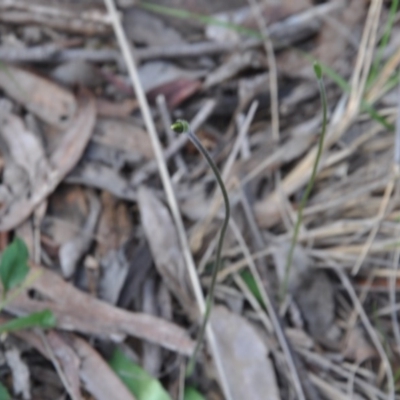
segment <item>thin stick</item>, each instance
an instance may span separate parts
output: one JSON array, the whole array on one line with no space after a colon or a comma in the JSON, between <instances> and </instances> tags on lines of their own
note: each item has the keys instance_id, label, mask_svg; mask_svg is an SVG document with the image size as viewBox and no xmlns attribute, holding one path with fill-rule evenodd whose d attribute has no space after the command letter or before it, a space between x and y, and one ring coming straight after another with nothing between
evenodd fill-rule
<instances>
[{"instance_id":1,"label":"thin stick","mask_svg":"<svg viewBox=\"0 0 400 400\"><path fill-rule=\"evenodd\" d=\"M363 247L361 252L352 270L352 275L357 275L372 245L378 232L380 225L384 218L387 208L395 183L395 178L393 177L388 183L385 189L385 191L379 208L378 213L375 224L369 235L367 240Z\"/></svg>"},{"instance_id":2,"label":"thin stick","mask_svg":"<svg viewBox=\"0 0 400 400\"><path fill-rule=\"evenodd\" d=\"M75 393L75 392L67 377L54 352L48 341L48 339L46 335L41 329L37 329L37 333L40 338L43 345L47 353L49 358L53 364L54 367L65 389L71 398L73 400L79 400L80 398L79 393Z\"/></svg>"},{"instance_id":3,"label":"thin stick","mask_svg":"<svg viewBox=\"0 0 400 400\"><path fill-rule=\"evenodd\" d=\"M191 375L193 371L196 358L203 341L207 324L209 319L213 303L216 281L217 275L220 268L221 260L221 254L223 243L229 220L230 214L230 205L228 195L223 181L218 169L210 155L199 140L191 130L189 124L185 121L179 120L171 126L171 129L179 133L186 133L192 142L205 158L213 172L220 188L222 193L225 205L225 216L218 241L216 255L216 260L213 268L210 287L206 303L206 308L203 316L203 320L198 337L195 349L187 367L187 374Z\"/></svg>"}]
</instances>

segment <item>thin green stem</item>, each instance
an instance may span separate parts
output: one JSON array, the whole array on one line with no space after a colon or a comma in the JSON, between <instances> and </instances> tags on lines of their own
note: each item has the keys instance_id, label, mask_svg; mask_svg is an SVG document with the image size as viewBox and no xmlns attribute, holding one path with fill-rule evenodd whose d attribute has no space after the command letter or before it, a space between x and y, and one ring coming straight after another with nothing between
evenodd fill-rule
<instances>
[{"instance_id":1,"label":"thin green stem","mask_svg":"<svg viewBox=\"0 0 400 400\"><path fill-rule=\"evenodd\" d=\"M323 112L322 129L319 140L316 158L313 167L312 173L307 185L306 189L303 195L299 206L297 218L289 251L286 262L283 282L281 286L280 295L281 300L283 300L287 293L290 271L292 266L294 251L298 238L299 232L303 217L303 211L312 189L314 185L320 159L322 154L327 125L327 102L325 89L322 78L317 78L320 91L321 100Z\"/></svg>"},{"instance_id":2,"label":"thin green stem","mask_svg":"<svg viewBox=\"0 0 400 400\"><path fill-rule=\"evenodd\" d=\"M189 376L193 373L195 363L198 353L203 342L208 321L209 320L212 308L217 277L221 264L221 256L223 243L227 228L230 216L230 205L227 191L219 171L211 157L199 140L191 130L189 124L185 121L177 121L171 128L180 133L186 133L192 142L202 154L211 168L214 174L223 196L225 207L225 216L220 233L217 246L216 259L212 272L211 282L206 302L206 306L201 327L199 333L194 351L191 357L187 368L186 375Z\"/></svg>"}]
</instances>

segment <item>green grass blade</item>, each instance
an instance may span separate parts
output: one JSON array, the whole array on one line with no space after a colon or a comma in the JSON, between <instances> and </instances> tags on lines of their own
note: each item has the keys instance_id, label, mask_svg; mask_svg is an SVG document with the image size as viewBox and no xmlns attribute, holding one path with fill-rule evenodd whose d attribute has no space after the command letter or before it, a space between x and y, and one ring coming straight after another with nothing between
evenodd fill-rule
<instances>
[{"instance_id":1,"label":"green grass blade","mask_svg":"<svg viewBox=\"0 0 400 400\"><path fill-rule=\"evenodd\" d=\"M111 368L119 377L137 400L172 400L169 394L162 386L160 382L149 374L141 367L137 364L133 362L120 350L116 348L109 362ZM117 394L115 398L118 398Z\"/></svg>"},{"instance_id":2,"label":"green grass blade","mask_svg":"<svg viewBox=\"0 0 400 400\"><path fill-rule=\"evenodd\" d=\"M233 23L222 21L220 19L196 13L190 12L186 10L182 9L178 9L160 5L145 1L141 1L139 4L142 8L158 13L182 19L190 19L198 21L207 25L212 25L222 27L228 29L233 30L241 34L251 37L256 38L261 40L263 37L258 31L252 30Z\"/></svg>"},{"instance_id":3,"label":"green grass blade","mask_svg":"<svg viewBox=\"0 0 400 400\"><path fill-rule=\"evenodd\" d=\"M8 391L4 385L0 382L0 400L11 400L11 397Z\"/></svg>"},{"instance_id":4,"label":"green grass blade","mask_svg":"<svg viewBox=\"0 0 400 400\"><path fill-rule=\"evenodd\" d=\"M33 313L23 317L16 318L5 323L0 326L0 334L7 332L11 332L35 327L46 328L53 328L56 324L56 320L54 314L49 310L44 310L39 312Z\"/></svg>"}]
</instances>

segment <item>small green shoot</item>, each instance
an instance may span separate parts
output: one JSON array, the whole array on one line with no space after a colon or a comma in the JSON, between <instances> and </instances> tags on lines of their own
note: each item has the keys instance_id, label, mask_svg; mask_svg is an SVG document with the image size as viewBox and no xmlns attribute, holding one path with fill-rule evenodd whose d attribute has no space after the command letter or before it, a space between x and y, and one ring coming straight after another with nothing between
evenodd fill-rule
<instances>
[{"instance_id":1,"label":"small green shoot","mask_svg":"<svg viewBox=\"0 0 400 400\"><path fill-rule=\"evenodd\" d=\"M54 327L56 324L56 320L54 314L49 310L44 310L42 311L33 313L23 317L16 318L4 324L0 325L0 334L36 327L38 327L46 329Z\"/></svg>"},{"instance_id":2,"label":"small green shoot","mask_svg":"<svg viewBox=\"0 0 400 400\"><path fill-rule=\"evenodd\" d=\"M311 175L304 193L301 200L298 211L297 218L291 243L287 259L282 283L280 293L280 297L283 301L287 292L290 272L292 264L294 251L296 245L303 216L303 211L312 189L315 181L319 163L322 153L327 125L327 102L325 88L322 77L322 71L321 67L318 63L314 63L314 71L316 75L320 91L321 101L323 112L322 127L322 131L319 138L318 147L316 156Z\"/></svg>"},{"instance_id":3,"label":"small green shoot","mask_svg":"<svg viewBox=\"0 0 400 400\"><path fill-rule=\"evenodd\" d=\"M11 397L8 391L4 385L0 382L0 400L11 400Z\"/></svg>"},{"instance_id":4,"label":"small green shoot","mask_svg":"<svg viewBox=\"0 0 400 400\"><path fill-rule=\"evenodd\" d=\"M400 368L397 368L394 374L394 380L396 384L400 382Z\"/></svg>"},{"instance_id":5,"label":"small green shoot","mask_svg":"<svg viewBox=\"0 0 400 400\"><path fill-rule=\"evenodd\" d=\"M208 163L214 174L223 196L225 205L225 217L222 226L217 246L216 259L212 273L211 282L207 299L205 312L193 355L191 357L187 369L187 376L190 376L193 372L197 355L204 339L206 327L210 316L213 303L217 275L221 265L221 257L222 247L230 216L230 207L228 195L224 183L217 167L207 151L192 131L187 121L181 120L177 120L171 127L171 129L178 133L186 133L192 142L202 154Z\"/></svg>"},{"instance_id":6,"label":"small green shoot","mask_svg":"<svg viewBox=\"0 0 400 400\"><path fill-rule=\"evenodd\" d=\"M204 398L196 389L190 386L186 386L184 391L184 395L183 399L186 400L205 400L205 396Z\"/></svg>"},{"instance_id":7,"label":"small green shoot","mask_svg":"<svg viewBox=\"0 0 400 400\"><path fill-rule=\"evenodd\" d=\"M138 365L125 356L121 350L116 349L113 354L109 362L110 367L118 376L137 400L172 400L169 394L162 386L158 380L154 378Z\"/></svg>"},{"instance_id":8,"label":"small green shoot","mask_svg":"<svg viewBox=\"0 0 400 400\"><path fill-rule=\"evenodd\" d=\"M248 270L243 270L240 274L241 277L247 286L250 291L262 307L265 309L265 304L261 294L258 288L257 282L256 281L252 273Z\"/></svg>"},{"instance_id":9,"label":"small green shoot","mask_svg":"<svg viewBox=\"0 0 400 400\"><path fill-rule=\"evenodd\" d=\"M29 256L27 248L24 242L19 237L15 237L12 243L5 249L1 258L0 267L0 277L3 288L3 299L7 295L8 291L21 284L25 279L29 271L28 262L28 258Z\"/></svg>"}]
</instances>

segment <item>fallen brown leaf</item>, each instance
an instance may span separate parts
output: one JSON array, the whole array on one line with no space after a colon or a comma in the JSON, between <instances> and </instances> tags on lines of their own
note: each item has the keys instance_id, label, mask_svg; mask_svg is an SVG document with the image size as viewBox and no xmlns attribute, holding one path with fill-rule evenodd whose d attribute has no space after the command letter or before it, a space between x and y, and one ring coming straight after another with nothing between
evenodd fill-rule
<instances>
[{"instance_id":1,"label":"fallen brown leaf","mask_svg":"<svg viewBox=\"0 0 400 400\"><path fill-rule=\"evenodd\" d=\"M194 344L187 334L186 331L174 324L153 316L126 311L112 306L89 295L77 289L54 273L35 265L31 270L39 272L39 278L34 281L30 288L40 293L42 300L32 299L26 291L7 305L6 310L17 315L23 315L45 309L52 310L57 320L57 327L61 329L106 337L113 339L119 339L125 335L131 335L160 345L183 354L191 354Z\"/></svg>"},{"instance_id":2,"label":"fallen brown leaf","mask_svg":"<svg viewBox=\"0 0 400 400\"><path fill-rule=\"evenodd\" d=\"M232 399L237 400L241 400L246 399L250 396L252 400L280 400L279 390L277 384L273 366L268 356L268 351L267 347L248 320L231 312L227 309L223 307L215 307L212 312L210 321L214 331L221 358L231 392Z\"/></svg>"},{"instance_id":3,"label":"fallen brown leaf","mask_svg":"<svg viewBox=\"0 0 400 400\"><path fill-rule=\"evenodd\" d=\"M83 227L68 241L62 244L59 250L59 258L62 272L65 278L69 278L74 274L79 261L87 252L92 242L93 236L101 210L101 204L96 194L87 190L87 195L89 202L90 211Z\"/></svg>"},{"instance_id":4,"label":"fallen brown leaf","mask_svg":"<svg viewBox=\"0 0 400 400\"><path fill-rule=\"evenodd\" d=\"M77 105L74 96L70 92L48 80L25 70L13 66L3 65L0 69L0 87L14 100L23 105L30 111L44 121L50 124L60 127L65 128L74 116L77 110Z\"/></svg>"},{"instance_id":5,"label":"fallen brown leaf","mask_svg":"<svg viewBox=\"0 0 400 400\"><path fill-rule=\"evenodd\" d=\"M87 391L93 395L96 400L107 400L114 399L117 392L119 398L126 400L135 400L135 397L131 394L123 383L115 374L97 351L90 346L86 341L71 334L61 334L55 331L50 331L46 337L60 364L63 371L68 380L68 384L76 385L80 382L76 382L76 374L78 374ZM13 334L23 340L35 348L45 357L51 360L51 357L39 334L33 331L18 331ZM6 319L0 317L0 322L6 322Z\"/></svg>"},{"instance_id":6,"label":"fallen brown leaf","mask_svg":"<svg viewBox=\"0 0 400 400\"><path fill-rule=\"evenodd\" d=\"M178 298L182 306L188 311L189 315L196 315L196 309L191 294L188 274L180 247L176 230L168 210L166 206L160 202L151 190L141 186L138 192L138 203L141 213L142 223L146 237L153 255L156 267L172 294Z\"/></svg>"},{"instance_id":7,"label":"fallen brown leaf","mask_svg":"<svg viewBox=\"0 0 400 400\"><path fill-rule=\"evenodd\" d=\"M69 127L65 132L58 146L50 156L49 164L51 169L46 171L46 175L35 181L35 184L29 197L21 197L16 199L10 204L6 213L0 216L0 230L4 231L12 229L19 224L32 213L32 212L57 186L67 174L76 164L80 158L89 140L94 126L95 118L95 109L93 99L87 92L83 92L78 99L78 110Z\"/></svg>"}]
</instances>

